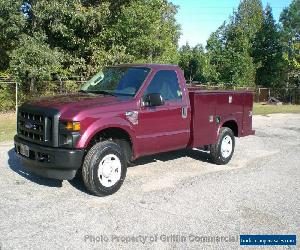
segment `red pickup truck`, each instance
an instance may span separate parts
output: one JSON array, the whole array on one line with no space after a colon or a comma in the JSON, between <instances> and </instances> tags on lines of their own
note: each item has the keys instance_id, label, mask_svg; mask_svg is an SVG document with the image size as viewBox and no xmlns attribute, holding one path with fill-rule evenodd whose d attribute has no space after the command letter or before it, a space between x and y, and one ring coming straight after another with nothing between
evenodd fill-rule
<instances>
[{"instance_id":1,"label":"red pickup truck","mask_svg":"<svg viewBox=\"0 0 300 250\"><path fill-rule=\"evenodd\" d=\"M235 138L254 134L252 123L253 93L244 91L205 91L187 87L183 72L179 67L173 65L129 64L105 68L86 83L78 93L41 98L24 104L18 109L17 134L14 139L16 152L19 157L24 168L38 175L54 179L67 180L74 178L77 172L81 173L86 187L91 193L99 196L112 194L119 189L125 178L128 163L142 156L179 149L205 147L210 150L212 162L219 164L227 164L232 157L235 145Z\"/></svg>"}]
</instances>

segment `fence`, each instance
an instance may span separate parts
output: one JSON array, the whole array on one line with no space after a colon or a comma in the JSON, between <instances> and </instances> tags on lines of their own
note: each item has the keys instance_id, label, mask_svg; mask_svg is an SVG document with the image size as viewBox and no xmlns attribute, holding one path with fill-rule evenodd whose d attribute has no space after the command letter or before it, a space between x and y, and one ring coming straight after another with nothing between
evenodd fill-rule
<instances>
[{"instance_id":1,"label":"fence","mask_svg":"<svg viewBox=\"0 0 300 250\"><path fill-rule=\"evenodd\" d=\"M6 111L14 109L14 108L18 102L17 98L18 96L16 93L18 92L17 87L18 87L16 83L12 80L6 77L0 76L0 112Z\"/></svg>"},{"instance_id":2,"label":"fence","mask_svg":"<svg viewBox=\"0 0 300 250\"><path fill-rule=\"evenodd\" d=\"M271 88L267 88L255 87L257 88L249 87L233 87L226 85L216 85L196 84L198 85L193 84L192 85L188 85L190 86L205 90L246 90L254 92L254 101L258 103L263 102L268 102L268 100L272 97L276 98L277 99L285 104L300 104L300 88L277 88L273 89Z\"/></svg>"},{"instance_id":3,"label":"fence","mask_svg":"<svg viewBox=\"0 0 300 250\"><path fill-rule=\"evenodd\" d=\"M22 85L18 84L12 79L4 76L0 76L0 112L6 111L13 110L17 103L19 104L25 101L35 97L32 93L29 93L23 89L22 90ZM38 89L37 93L39 97L42 96L46 96L60 94L64 94L78 91L84 85L85 81L75 79L73 80L65 79L67 80L47 81L43 81L43 90Z\"/></svg>"},{"instance_id":4,"label":"fence","mask_svg":"<svg viewBox=\"0 0 300 250\"><path fill-rule=\"evenodd\" d=\"M294 88L273 89L268 88L258 88L256 92L256 97L257 102L264 102L268 101L270 97L274 97L284 103L296 104L300 104L300 89Z\"/></svg>"},{"instance_id":5,"label":"fence","mask_svg":"<svg viewBox=\"0 0 300 250\"><path fill-rule=\"evenodd\" d=\"M246 90L254 92L254 102L266 102L271 98L269 97L274 97L284 103L296 104L300 104L300 89L294 88L283 88L279 89L263 88L239 87L231 87L227 85L218 85L196 84L188 85L190 86L205 90L205 89L218 90L224 89L231 90L229 89L238 90ZM14 81L8 78L0 77L0 111L13 110L17 103L19 104L31 96L26 93L18 92L18 84ZM63 80L61 81L45 81L44 83L48 91L42 94L47 95L61 94L78 91L85 82L81 80Z\"/></svg>"}]
</instances>

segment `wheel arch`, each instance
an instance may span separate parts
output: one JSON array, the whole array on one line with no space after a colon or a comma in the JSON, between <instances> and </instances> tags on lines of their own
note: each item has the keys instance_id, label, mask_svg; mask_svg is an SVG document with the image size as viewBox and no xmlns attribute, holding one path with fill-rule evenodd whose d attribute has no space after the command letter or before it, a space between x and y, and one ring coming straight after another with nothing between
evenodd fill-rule
<instances>
[{"instance_id":1,"label":"wheel arch","mask_svg":"<svg viewBox=\"0 0 300 250\"><path fill-rule=\"evenodd\" d=\"M87 150L97 143L101 141L110 140L116 141L117 142L123 146L126 154L126 159L131 160L134 151L133 148L134 143L133 141L133 137L129 131L124 128L116 126L111 126L113 127L106 127L96 131L86 143L86 148Z\"/></svg>"},{"instance_id":2,"label":"wheel arch","mask_svg":"<svg viewBox=\"0 0 300 250\"><path fill-rule=\"evenodd\" d=\"M229 119L231 120L228 120L222 123L222 126L221 124L220 128L225 127L226 127L232 130L234 134L235 137L238 137L239 135L239 131L240 133L237 121L233 119Z\"/></svg>"}]
</instances>

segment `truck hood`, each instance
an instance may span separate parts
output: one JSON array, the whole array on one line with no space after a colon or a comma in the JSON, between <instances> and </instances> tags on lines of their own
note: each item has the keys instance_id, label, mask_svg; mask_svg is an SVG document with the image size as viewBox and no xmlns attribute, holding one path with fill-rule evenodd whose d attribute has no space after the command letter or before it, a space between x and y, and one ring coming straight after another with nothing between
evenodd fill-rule
<instances>
[{"instance_id":1,"label":"truck hood","mask_svg":"<svg viewBox=\"0 0 300 250\"><path fill-rule=\"evenodd\" d=\"M60 95L48 97L42 97L31 101L26 103L27 105L51 108L54 108L60 111L61 113L65 111L80 111L89 108L118 104L121 102L127 102L129 101L128 97L117 97L105 95L98 95L87 93L73 93L75 94Z\"/></svg>"}]
</instances>

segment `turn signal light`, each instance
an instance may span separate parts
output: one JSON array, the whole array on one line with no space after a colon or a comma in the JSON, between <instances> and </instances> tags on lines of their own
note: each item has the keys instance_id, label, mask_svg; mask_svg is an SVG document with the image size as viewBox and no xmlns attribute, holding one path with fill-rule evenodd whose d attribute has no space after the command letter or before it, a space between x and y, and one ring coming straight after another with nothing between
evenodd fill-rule
<instances>
[{"instance_id":1,"label":"turn signal light","mask_svg":"<svg viewBox=\"0 0 300 250\"><path fill-rule=\"evenodd\" d=\"M76 131L80 131L80 122L74 122L70 121L66 123L66 128L67 130Z\"/></svg>"}]
</instances>

